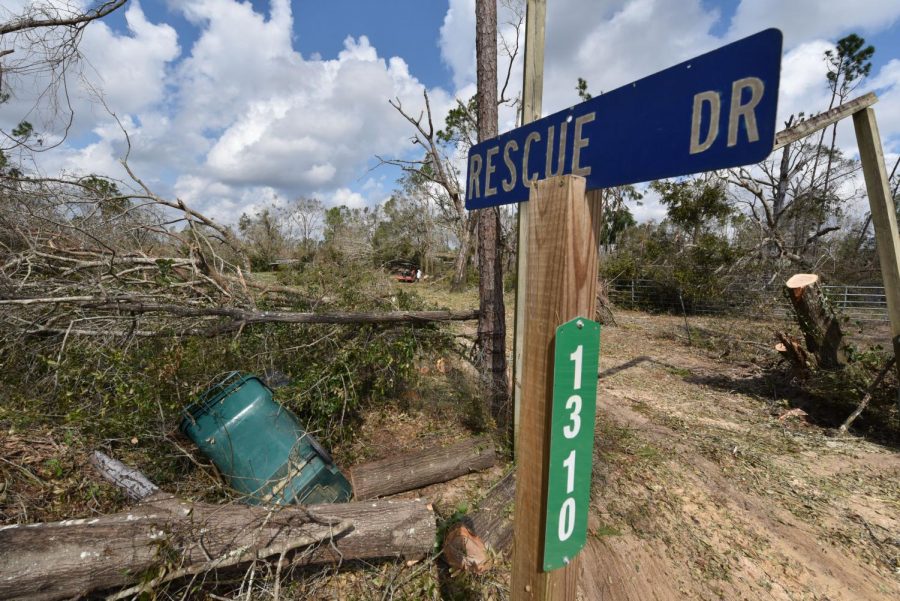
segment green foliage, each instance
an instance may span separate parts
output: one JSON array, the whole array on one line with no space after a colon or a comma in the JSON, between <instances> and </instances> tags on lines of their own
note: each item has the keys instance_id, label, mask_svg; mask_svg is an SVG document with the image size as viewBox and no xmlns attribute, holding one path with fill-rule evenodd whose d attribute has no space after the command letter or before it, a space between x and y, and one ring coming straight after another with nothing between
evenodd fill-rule
<instances>
[{"instance_id":1,"label":"green foliage","mask_svg":"<svg viewBox=\"0 0 900 601\"><path fill-rule=\"evenodd\" d=\"M580 99L583 101L591 100L592 96L588 91L588 84L586 80L580 77L578 77L576 86L576 90Z\"/></svg>"},{"instance_id":2,"label":"green foliage","mask_svg":"<svg viewBox=\"0 0 900 601\"><path fill-rule=\"evenodd\" d=\"M693 234L694 238L715 224L722 224L735 211L726 199L724 188L721 184L700 179L692 179L683 181L653 181L650 187L660 194L661 203L667 207L667 216L672 223Z\"/></svg>"},{"instance_id":3,"label":"green foliage","mask_svg":"<svg viewBox=\"0 0 900 601\"><path fill-rule=\"evenodd\" d=\"M127 211L131 206L131 202L129 198L123 195L115 181L93 174L80 180L80 183L86 195L100 206L102 216L107 219L121 215Z\"/></svg>"},{"instance_id":4,"label":"green foliage","mask_svg":"<svg viewBox=\"0 0 900 601\"><path fill-rule=\"evenodd\" d=\"M375 228L373 236L373 250L375 264L381 265L394 261L401 260L417 265L421 265L429 244L430 225L426 211L417 203L408 197L394 195L382 207L382 217Z\"/></svg>"},{"instance_id":5,"label":"green foliage","mask_svg":"<svg viewBox=\"0 0 900 601\"><path fill-rule=\"evenodd\" d=\"M464 106L460 104L450 109L446 118L444 129L438 131L436 135L438 140L442 143L456 145L462 143L466 145L473 145L477 139L477 95L471 97Z\"/></svg>"},{"instance_id":6,"label":"green foliage","mask_svg":"<svg viewBox=\"0 0 900 601\"><path fill-rule=\"evenodd\" d=\"M20 141L24 141L28 139L34 132L33 126L30 122L26 121L22 121L13 129L11 133L12 137L17 139Z\"/></svg>"},{"instance_id":7,"label":"green foliage","mask_svg":"<svg viewBox=\"0 0 900 601\"><path fill-rule=\"evenodd\" d=\"M725 289L724 276L740 256L740 251L723 235L710 231L702 232L689 244L685 244L680 230L667 223L659 224L647 223L630 228L622 235L617 248L617 252L606 258L601 267L603 277L608 279L633 280L645 279L654 281L657 288L650 296L661 308L678 307L682 300L689 311L694 303L705 303L722 297Z\"/></svg>"},{"instance_id":8,"label":"green foliage","mask_svg":"<svg viewBox=\"0 0 900 601\"><path fill-rule=\"evenodd\" d=\"M839 40L834 50L825 50L825 56L828 67L827 79L832 90L841 97L854 88L854 82L869 75L872 65L870 60L874 54L875 48L871 45L865 46L865 40L854 33Z\"/></svg>"},{"instance_id":9,"label":"green foliage","mask_svg":"<svg viewBox=\"0 0 900 601\"><path fill-rule=\"evenodd\" d=\"M161 484L182 481L191 464L183 456L173 455L168 437L176 431L182 409L222 373L235 370L260 375L273 368L287 375L291 384L276 390L276 399L298 415L302 423L329 446L351 438L362 411L372 403L397 399L417 374L413 363L422 354L446 349L453 339L433 326L323 325L272 324L246 328L238 338L164 337L134 340L120 347L98 346L90 339L70 337L64 350L46 340L21 342L29 346L5 345L0 351L0 362L5 366L0 383L0 427L34 427L41 424L70 428L87 447L117 446L137 437L141 452L147 454L138 461L149 477ZM420 298L408 292L386 297L383 292L384 277L373 271L349 275L323 266L294 275L309 283L310 294L317 290L334 297L333 303L349 311L415 310L423 307ZM304 303L290 307L296 310L310 310Z\"/></svg>"}]
</instances>

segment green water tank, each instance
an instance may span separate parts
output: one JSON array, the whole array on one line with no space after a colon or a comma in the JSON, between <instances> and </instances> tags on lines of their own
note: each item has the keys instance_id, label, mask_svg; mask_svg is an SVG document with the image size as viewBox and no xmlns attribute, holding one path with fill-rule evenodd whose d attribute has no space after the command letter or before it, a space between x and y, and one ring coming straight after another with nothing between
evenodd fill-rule
<instances>
[{"instance_id":1,"label":"green water tank","mask_svg":"<svg viewBox=\"0 0 900 601\"><path fill-rule=\"evenodd\" d=\"M247 502L255 504L307 504L347 502L352 494L351 485L334 464L328 452L302 428L294 414L274 401L271 390L257 377L234 372L201 394L198 400L185 409L180 428L209 457L235 490L245 494Z\"/></svg>"}]
</instances>

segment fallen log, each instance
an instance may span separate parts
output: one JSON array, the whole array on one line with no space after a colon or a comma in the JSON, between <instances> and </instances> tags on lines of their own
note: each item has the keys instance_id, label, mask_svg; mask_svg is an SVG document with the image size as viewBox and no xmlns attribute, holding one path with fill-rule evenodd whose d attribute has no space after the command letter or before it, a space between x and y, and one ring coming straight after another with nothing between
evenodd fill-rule
<instances>
[{"instance_id":1,"label":"fallen log","mask_svg":"<svg viewBox=\"0 0 900 601\"><path fill-rule=\"evenodd\" d=\"M129 511L112 515L50 523L4 526L0 528L0 599L48 600L79 597L95 591L113 589L143 580L150 588L171 579L227 567L267 557L290 561L293 565L338 564L344 560L394 557L421 558L432 550L437 529L431 507L423 500L383 500L374 502L268 508L242 505L215 505L185 501L157 492ZM141 593L141 586L129 592Z\"/></svg>"},{"instance_id":2,"label":"fallen log","mask_svg":"<svg viewBox=\"0 0 900 601\"><path fill-rule=\"evenodd\" d=\"M784 291L793 308L799 326L804 336L807 349L816 359L817 366L824 369L837 369L844 366L848 360L839 318L831 305L827 300L820 285L820 277L815 274L795 274L785 284Z\"/></svg>"},{"instance_id":3,"label":"fallen log","mask_svg":"<svg viewBox=\"0 0 900 601\"><path fill-rule=\"evenodd\" d=\"M484 553L481 549L491 549L499 553L508 552L512 544L513 536L512 507L515 495L515 472L511 471L495 485L478 504L475 511L463 517L459 524L455 525L448 531L443 549L444 557L451 566L476 573L481 573L490 567L490 556Z\"/></svg>"},{"instance_id":4,"label":"fallen log","mask_svg":"<svg viewBox=\"0 0 900 601\"><path fill-rule=\"evenodd\" d=\"M475 437L444 447L437 447L359 465L350 470L350 479L356 500L370 499L418 489L433 484L447 481L472 472L484 470L496 464L498 458L495 446L489 438Z\"/></svg>"},{"instance_id":5,"label":"fallen log","mask_svg":"<svg viewBox=\"0 0 900 601\"><path fill-rule=\"evenodd\" d=\"M122 490L132 500L139 501L159 492L159 488L141 472L122 463L96 450L90 457L90 464L107 480Z\"/></svg>"}]
</instances>

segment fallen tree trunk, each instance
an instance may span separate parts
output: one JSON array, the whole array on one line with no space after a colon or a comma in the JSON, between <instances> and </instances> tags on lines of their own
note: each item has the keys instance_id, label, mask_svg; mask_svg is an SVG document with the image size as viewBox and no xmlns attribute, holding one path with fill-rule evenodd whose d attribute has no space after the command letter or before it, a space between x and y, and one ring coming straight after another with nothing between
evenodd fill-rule
<instances>
[{"instance_id":1,"label":"fallen tree trunk","mask_svg":"<svg viewBox=\"0 0 900 601\"><path fill-rule=\"evenodd\" d=\"M359 465L350 470L350 478L356 500L370 499L413 490L437 483L447 481L472 472L484 470L497 464L497 453L493 442L486 438L472 438L444 447L437 447Z\"/></svg>"},{"instance_id":2,"label":"fallen tree trunk","mask_svg":"<svg viewBox=\"0 0 900 601\"><path fill-rule=\"evenodd\" d=\"M423 500L386 500L374 502L268 508L239 505L217 505L188 502L157 492L129 511L106 516L49 523L0 527L0 598L48 600L79 597L94 591L112 589L145 579L145 584L130 591L135 593L168 580L269 557L290 561L294 565L337 563L345 560L396 557L420 558L432 551L437 528L431 507Z\"/></svg>"},{"instance_id":3,"label":"fallen tree trunk","mask_svg":"<svg viewBox=\"0 0 900 601\"><path fill-rule=\"evenodd\" d=\"M481 573L489 567L489 556L481 550L487 548L503 553L508 552L512 544L513 536L512 507L515 495L515 471L511 471L495 485L479 503L475 511L465 516L459 523L451 528L446 537L443 551L446 559L452 566L477 573Z\"/></svg>"},{"instance_id":4,"label":"fallen tree trunk","mask_svg":"<svg viewBox=\"0 0 900 601\"><path fill-rule=\"evenodd\" d=\"M796 274L786 282L784 291L793 308L799 326L804 335L807 349L815 357L818 367L825 369L836 369L844 366L848 360L839 319L833 308L828 302L820 285L819 275L813 274Z\"/></svg>"}]
</instances>

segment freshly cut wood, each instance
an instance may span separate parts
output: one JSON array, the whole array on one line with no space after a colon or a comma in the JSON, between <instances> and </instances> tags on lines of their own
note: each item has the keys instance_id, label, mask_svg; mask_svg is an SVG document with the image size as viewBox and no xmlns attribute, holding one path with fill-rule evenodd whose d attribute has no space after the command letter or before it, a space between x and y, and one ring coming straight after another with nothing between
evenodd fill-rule
<instances>
[{"instance_id":1,"label":"freshly cut wood","mask_svg":"<svg viewBox=\"0 0 900 601\"><path fill-rule=\"evenodd\" d=\"M800 342L794 337L782 332L776 332L776 337L779 341L775 346L775 350L788 360L798 374L808 372L811 366L810 357Z\"/></svg>"},{"instance_id":2,"label":"freshly cut wood","mask_svg":"<svg viewBox=\"0 0 900 601\"><path fill-rule=\"evenodd\" d=\"M839 318L832 307L828 302L820 285L820 277L815 274L796 274L786 282L784 291L793 308L799 326L804 335L807 350L815 356L818 367L825 369L836 369L846 365L847 357Z\"/></svg>"},{"instance_id":3,"label":"freshly cut wood","mask_svg":"<svg viewBox=\"0 0 900 601\"><path fill-rule=\"evenodd\" d=\"M437 447L388 458L356 466L350 470L350 478L356 500L370 499L413 490L433 484L447 481L469 473L484 470L496 464L498 455L494 444L489 438L477 437L464 440L455 444L444 447Z\"/></svg>"},{"instance_id":4,"label":"freshly cut wood","mask_svg":"<svg viewBox=\"0 0 900 601\"><path fill-rule=\"evenodd\" d=\"M512 471L499 481L478 504L474 512L467 515L456 525L451 528L445 540L444 549L444 556L451 565L460 569L480 573L490 568L490 556L482 553L480 549L485 548L502 553L509 552L513 538L513 506L515 494L515 472ZM460 535L464 539L465 545L453 545Z\"/></svg>"},{"instance_id":5,"label":"freshly cut wood","mask_svg":"<svg viewBox=\"0 0 900 601\"><path fill-rule=\"evenodd\" d=\"M431 507L423 500L383 500L374 502L268 508L240 505L217 505L187 502L158 492L129 511L111 515L51 523L5 526L0 528L0 598L47 600L80 597L92 592L117 588L156 575L145 586L151 586L170 579L226 567L266 557L288 559L295 565L338 563L344 560L395 557L420 558L432 550L437 529Z\"/></svg>"},{"instance_id":6,"label":"freshly cut wood","mask_svg":"<svg viewBox=\"0 0 900 601\"><path fill-rule=\"evenodd\" d=\"M476 511L463 519L463 523L468 525L471 531L483 540L487 546L499 552L507 552L511 547L513 536L513 506L515 494L515 472L512 471L499 481L477 505Z\"/></svg>"},{"instance_id":7,"label":"freshly cut wood","mask_svg":"<svg viewBox=\"0 0 900 601\"><path fill-rule=\"evenodd\" d=\"M455 568L480 574L491 568L491 561L484 542L463 525L458 524L447 534L443 547L443 554L448 564Z\"/></svg>"}]
</instances>

